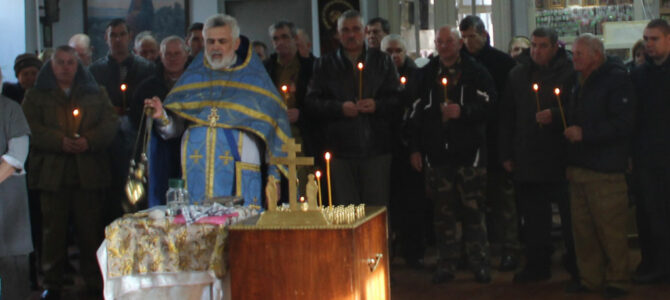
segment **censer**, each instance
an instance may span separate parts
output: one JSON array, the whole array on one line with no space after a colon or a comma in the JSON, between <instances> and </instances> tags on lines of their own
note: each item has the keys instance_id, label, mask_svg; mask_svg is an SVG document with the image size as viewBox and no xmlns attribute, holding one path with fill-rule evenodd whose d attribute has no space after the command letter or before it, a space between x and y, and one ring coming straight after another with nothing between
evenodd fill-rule
<instances>
[{"instance_id":1,"label":"censer","mask_svg":"<svg viewBox=\"0 0 670 300\"><path fill-rule=\"evenodd\" d=\"M131 158L129 172L125 188L125 192L129 202L133 207L146 197L147 190L146 186L148 182L147 176L148 168L148 158L147 154L148 144L151 133L153 123L153 119L145 116L153 114L153 108L146 108L145 112L143 113L139 124L145 123L145 129L142 133L138 133ZM142 141L142 148L138 159L137 153L140 141Z\"/></svg>"}]
</instances>

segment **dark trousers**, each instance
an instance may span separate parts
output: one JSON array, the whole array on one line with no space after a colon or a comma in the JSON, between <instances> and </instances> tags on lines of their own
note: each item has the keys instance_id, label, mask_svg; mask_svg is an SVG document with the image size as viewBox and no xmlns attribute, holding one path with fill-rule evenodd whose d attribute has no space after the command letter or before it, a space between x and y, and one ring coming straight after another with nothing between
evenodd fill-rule
<instances>
[{"instance_id":1,"label":"dark trousers","mask_svg":"<svg viewBox=\"0 0 670 300\"><path fill-rule=\"evenodd\" d=\"M54 192L42 191L41 198L43 233L43 242L42 265L44 272L44 286L48 289L59 289L63 287L63 275L67 261L67 238L68 217L71 216L74 224L80 251L80 270L88 288L93 290L102 288L102 280L100 271L97 264L96 252L103 240L104 235L101 221L104 192L97 190L86 190L79 188L64 188L60 191Z\"/></svg>"},{"instance_id":2,"label":"dark trousers","mask_svg":"<svg viewBox=\"0 0 670 300\"><path fill-rule=\"evenodd\" d=\"M359 204L363 203L367 205L382 206L388 206L389 202L390 186L390 176L391 154L363 158L338 158L336 157L331 160L331 176L333 191L333 204L338 205Z\"/></svg>"},{"instance_id":3,"label":"dark trousers","mask_svg":"<svg viewBox=\"0 0 670 300\"><path fill-rule=\"evenodd\" d=\"M651 272L655 272L670 273L670 172L670 168L666 167L659 167L655 168L637 168L637 172L642 196L639 202L640 215L649 222L649 241L651 245L649 250L650 260L653 264ZM649 258L643 257L643 262Z\"/></svg>"},{"instance_id":4,"label":"dark trousers","mask_svg":"<svg viewBox=\"0 0 670 300\"><path fill-rule=\"evenodd\" d=\"M501 169L489 168L487 171L487 195L486 199L487 207L487 228L490 242L500 244L501 255L517 255L520 247L519 242L519 219L514 189L514 184L509 173Z\"/></svg>"},{"instance_id":5,"label":"dark trousers","mask_svg":"<svg viewBox=\"0 0 670 300\"><path fill-rule=\"evenodd\" d=\"M523 226L523 239L525 243L525 252L527 263L526 269L538 272L550 272L551 256L553 249L551 238L552 222L552 215L551 202L558 203L561 220L561 231L566 250L565 263L566 270L574 277L578 275L576 264L574 245L572 233L567 182L551 183L536 183L518 182L516 186L516 192L519 202Z\"/></svg>"},{"instance_id":6,"label":"dark trousers","mask_svg":"<svg viewBox=\"0 0 670 300\"><path fill-rule=\"evenodd\" d=\"M397 235L396 245L400 253L399 254L407 260L414 261L424 258L426 232L424 224L427 217L426 212L428 204L425 194L425 188L424 177L422 173L415 170L409 165L409 154L393 157L391 170L391 186L390 209L393 214L391 228Z\"/></svg>"}]
</instances>

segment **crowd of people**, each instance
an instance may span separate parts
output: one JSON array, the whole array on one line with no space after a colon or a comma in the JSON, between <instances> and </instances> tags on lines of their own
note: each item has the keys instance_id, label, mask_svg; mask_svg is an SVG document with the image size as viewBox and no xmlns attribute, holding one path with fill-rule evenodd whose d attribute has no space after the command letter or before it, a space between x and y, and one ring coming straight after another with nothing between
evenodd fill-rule
<instances>
[{"instance_id":1,"label":"crowd of people","mask_svg":"<svg viewBox=\"0 0 670 300\"><path fill-rule=\"evenodd\" d=\"M606 54L600 38L582 33L567 50L552 28L535 28L530 37L514 36L506 53L491 46L488 32L479 16L467 16L456 26L441 26L435 32L435 53L417 65L400 35L390 34L389 21L377 17L365 22L359 11L343 12L336 23L340 48L317 58L310 52L311 42L306 32L287 20L269 25L272 54L264 44L246 39L232 16L216 15L189 27L184 38L170 35L159 42L149 31L134 36L123 18L111 21L104 32L109 54L92 62L89 36L77 34L43 60L33 54L20 54L15 60L16 83L4 83L0 100L0 195L0 272L3 296L9 299L26 299L29 281L37 289L37 274L42 272L42 299L60 299L63 287L69 283L68 236L71 222L80 252L80 271L90 295L101 295L102 281L94 253L103 239L103 227L133 208L124 191L136 138L145 129L141 121L148 108L155 123L149 144L148 197L140 208L165 204L169 178L185 178L187 188L196 201L225 196L243 196L245 205L263 207L264 184L277 181L284 169L268 164L270 157L282 155L282 146L290 136L302 145L301 155L316 157L316 166L299 168L299 183L304 187L308 173L323 167L323 152L332 152L333 203L388 206L392 253L413 268L424 268L425 248L433 240L439 256L431 282L440 284L453 280L459 266L465 266L479 283L491 283L492 260L500 272L513 272L517 284L551 279L552 203L558 207L565 253L563 263L571 278L567 293L600 292L608 299L627 295L631 283L656 283L670 278L670 189L670 141L669 104L670 24L660 19L649 21L628 65ZM633 273L630 269L628 238L631 198L634 202L642 261ZM288 201L284 179L281 200Z\"/></svg>"}]
</instances>

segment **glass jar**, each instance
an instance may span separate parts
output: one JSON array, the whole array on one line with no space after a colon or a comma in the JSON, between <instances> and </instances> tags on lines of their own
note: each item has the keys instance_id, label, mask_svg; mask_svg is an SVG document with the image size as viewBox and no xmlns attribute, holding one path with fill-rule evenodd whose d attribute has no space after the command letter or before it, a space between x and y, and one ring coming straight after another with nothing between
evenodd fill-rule
<instances>
[{"instance_id":1,"label":"glass jar","mask_svg":"<svg viewBox=\"0 0 670 300\"><path fill-rule=\"evenodd\" d=\"M182 208L190 203L190 198L188 192L185 188L185 184L184 180L180 179L176 179L172 178L174 179L169 179L169 188L166 194L166 198L167 214L170 216L174 216L178 214Z\"/></svg>"}]
</instances>

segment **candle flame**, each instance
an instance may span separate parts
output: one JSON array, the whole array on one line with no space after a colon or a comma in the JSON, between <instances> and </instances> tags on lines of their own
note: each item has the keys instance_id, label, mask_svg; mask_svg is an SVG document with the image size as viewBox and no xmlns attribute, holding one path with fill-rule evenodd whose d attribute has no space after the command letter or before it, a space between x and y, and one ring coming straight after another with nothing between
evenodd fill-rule
<instances>
[{"instance_id":1,"label":"candle flame","mask_svg":"<svg viewBox=\"0 0 670 300\"><path fill-rule=\"evenodd\" d=\"M443 77L441 83L442 81L442 85L446 86L448 83L448 79L445 77Z\"/></svg>"},{"instance_id":2,"label":"candle flame","mask_svg":"<svg viewBox=\"0 0 670 300\"><path fill-rule=\"evenodd\" d=\"M316 177L319 178L323 175L322 174L321 171L317 170L315 173Z\"/></svg>"},{"instance_id":3,"label":"candle flame","mask_svg":"<svg viewBox=\"0 0 670 300\"><path fill-rule=\"evenodd\" d=\"M327 161L331 159L331 154L330 152L326 152L325 154L325 158Z\"/></svg>"},{"instance_id":4,"label":"candle flame","mask_svg":"<svg viewBox=\"0 0 670 300\"><path fill-rule=\"evenodd\" d=\"M127 86L124 82L123 84L121 84L120 88L122 92L125 92L127 88Z\"/></svg>"},{"instance_id":5,"label":"candle flame","mask_svg":"<svg viewBox=\"0 0 670 300\"><path fill-rule=\"evenodd\" d=\"M362 62L360 62L357 64L357 68L360 70L363 70L364 66Z\"/></svg>"},{"instance_id":6,"label":"candle flame","mask_svg":"<svg viewBox=\"0 0 670 300\"><path fill-rule=\"evenodd\" d=\"M288 91L288 86L286 85L282 85L281 88L282 92L287 93Z\"/></svg>"},{"instance_id":7,"label":"candle flame","mask_svg":"<svg viewBox=\"0 0 670 300\"><path fill-rule=\"evenodd\" d=\"M561 92L559 88L555 88L554 92L556 95L560 95Z\"/></svg>"},{"instance_id":8,"label":"candle flame","mask_svg":"<svg viewBox=\"0 0 670 300\"><path fill-rule=\"evenodd\" d=\"M536 93L539 89L539 85L536 83L534 83L533 85L533 89Z\"/></svg>"},{"instance_id":9,"label":"candle flame","mask_svg":"<svg viewBox=\"0 0 670 300\"><path fill-rule=\"evenodd\" d=\"M80 113L79 109L75 108L73 111L73 116L76 117L80 114Z\"/></svg>"},{"instance_id":10,"label":"candle flame","mask_svg":"<svg viewBox=\"0 0 670 300\"><path fill-rule=\"evenodd\" d=\"M403 77L400 77L400 83L404 85L405 83L406 85L407 80L405 76L401 76Z\"/></svg>"},{"instance_id":11,"label":"candle flame","mask_svg":"<svg viewBox=\"0 0 670 300\"><path fill-rule=\"evenodd\" d=\"M300 197L300 202L303 203L305 202L305 197L303 196Z\"/></svg>"}]
</instances>

